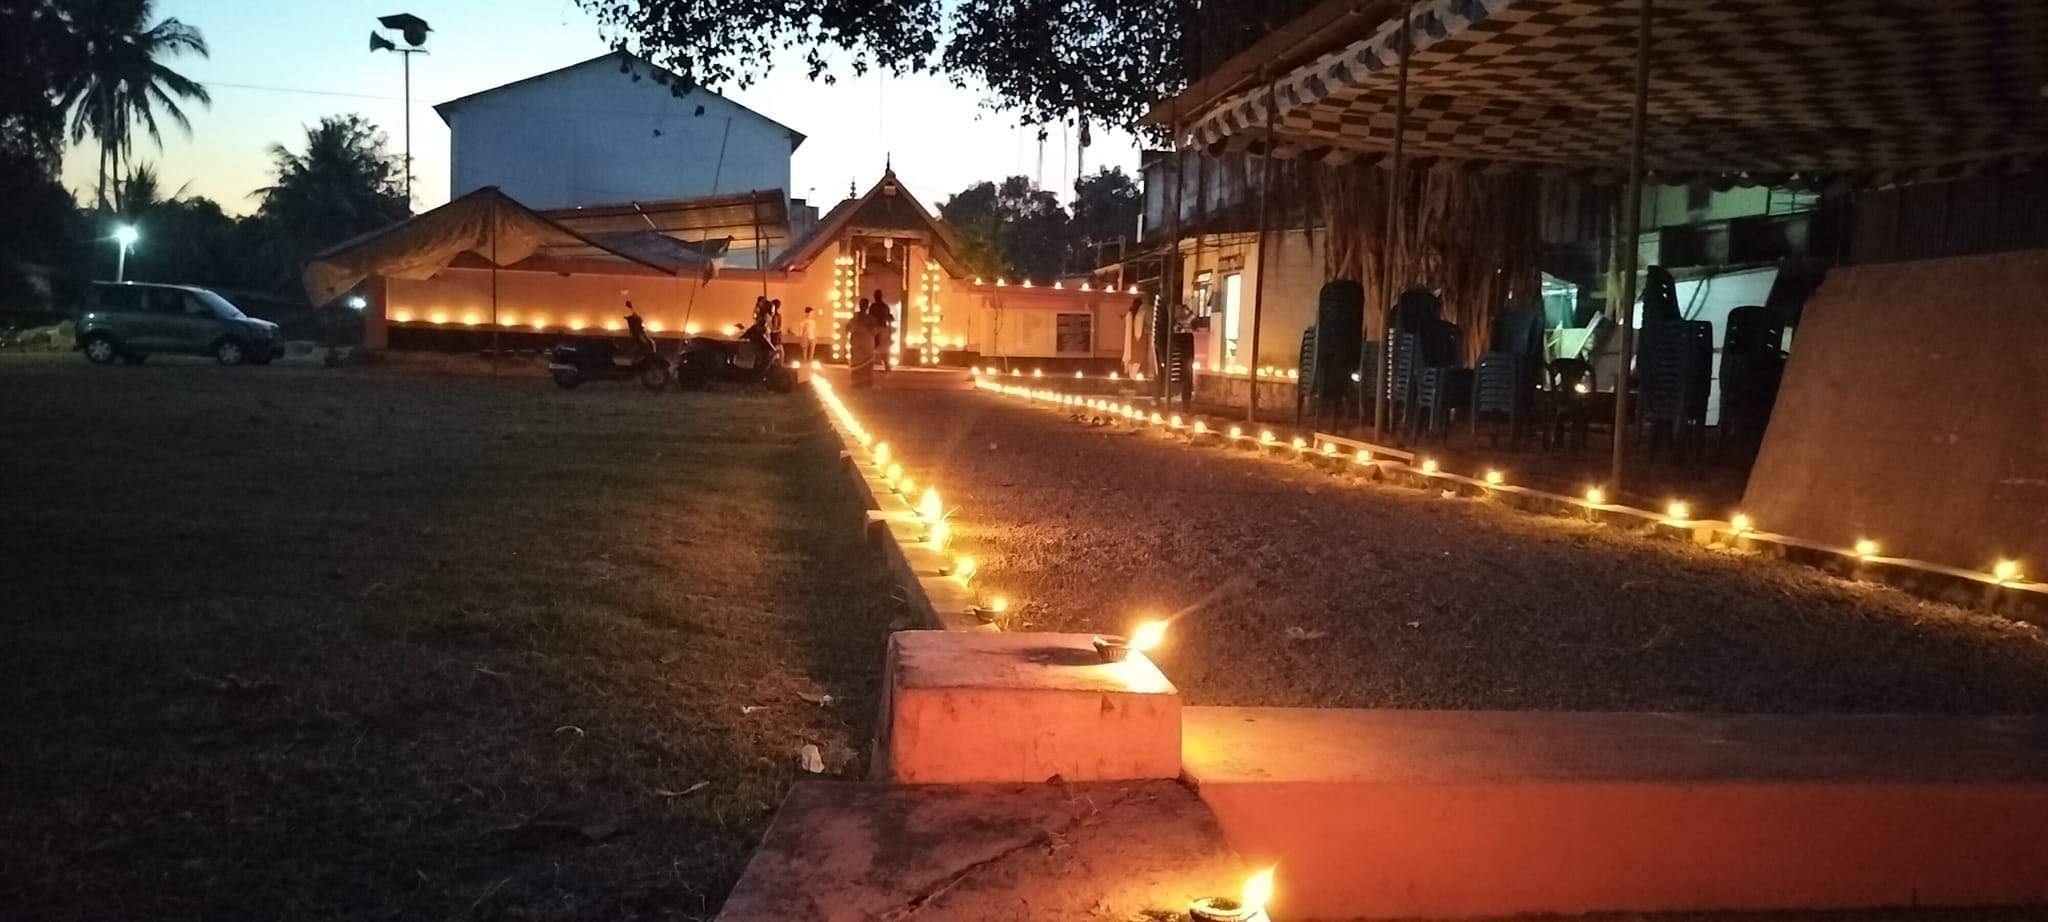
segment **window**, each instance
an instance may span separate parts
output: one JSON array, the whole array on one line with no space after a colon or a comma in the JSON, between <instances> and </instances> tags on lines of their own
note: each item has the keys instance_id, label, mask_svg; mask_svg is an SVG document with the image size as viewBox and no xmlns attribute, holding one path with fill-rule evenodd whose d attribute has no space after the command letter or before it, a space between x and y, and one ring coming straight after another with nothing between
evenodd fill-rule
<instances>
[{"instance_id":1,"label":"window","mask_svg":"<svg viewBox=\"0 0 2048 922\"><path fill-rule=\"evenodd\" d=\"M131 312L142 310L142 289L125 285L99 285L94 287L95 309L105 311Z\"/></svg>"},{"instance_id":2,"label":"window","mask_svg":"<svg viewBox=\"0 0 2048 922\"><path fill-rule=\"evenodd\" d=\"M1093 355L1092 333L1093 315L1086 313L1059 313L1055 319L1055 351L1057 355Z\"/></svg>"},{"instance_id":3,"label":"window","mask_svg":"<svg viewBox=\"0 0 2048 922\"><path fill-rule=\"evenodd\" d=\"M1194 317L1209 317L1215 309L1212 302L1213 273L1205 270L1197 273L1194 280L1193 302L1189 305Z\"/></svg>"},{"instance_id":4,"label":"window","mask_svg":"<svg viewBox=\"0 0 2048 922\"><path fill-rule=\"evenodd\" d=\"M1242 276L1240 272L1225 276L1223 289L1221 310L1224 316L1223 324L1224 332L1224 358L1226 363L1232 363L1236 361L1239 344L1242 313L1241 288Z\"/></svg>"}]
</instances>

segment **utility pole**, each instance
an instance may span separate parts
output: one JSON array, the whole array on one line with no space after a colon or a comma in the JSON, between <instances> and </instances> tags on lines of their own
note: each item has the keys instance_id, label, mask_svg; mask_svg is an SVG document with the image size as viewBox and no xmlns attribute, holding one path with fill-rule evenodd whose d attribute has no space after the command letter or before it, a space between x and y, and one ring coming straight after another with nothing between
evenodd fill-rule
<instances>
[{"instance_id":1,"label":"utility pole","mask_svg":"<svg viewBox=\"0 0 2048 922\"><path fill-rule=\"evenodd\" d=\"M404 95L404 189L409 209L412 201L413 161L411 147L410 59L413 55L427 52L427 35L434 30L422 19L409 13L379 17L378 22L383 29L396 32L405 43L403 47L386 35L373 31L368 39L371 52L382 50L399 54L402 60Z\"/></svg>"}]
</instances>

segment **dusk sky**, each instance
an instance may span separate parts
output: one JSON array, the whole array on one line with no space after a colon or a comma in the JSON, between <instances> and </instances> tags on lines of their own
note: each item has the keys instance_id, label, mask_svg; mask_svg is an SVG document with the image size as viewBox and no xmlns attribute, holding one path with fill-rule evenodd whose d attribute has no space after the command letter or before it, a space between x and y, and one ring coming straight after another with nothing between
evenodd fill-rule
<instances>
[{"instance_id":1,"label":"dusk sky","mask_svg":"<svg viewBox=\"0 0 2048 922\"><path fill-rule=\"evenodd\" d=\"M398 56L366 49L377 16L409 11L433 25L432 52L414 59L412 104L416 207L424 209L447 201L449 133L431 107L437 103L584 60L610 50L594 19L572 0L283 0L269 4L237 0L159 0L157 15L176 17L200 30L210 45L211 59L174 58L172 67L209 87L212 107L191 106L192 134L165 122L161 151L144 136L136 140L133 163L154 163L167 192L189 182L186 194L213 198L232 214L252 211L258 202L252 193L271 182L270 143L301 147L305 128L327 114L358 113L386 128L394 155L403 150L402 76ZM845 195L849 180L864 188L880 174L886 152L910 190L931 206L976 181L1037 172L1039 152L1033 127L1017 128L1012 115L988 110L976 89L955 89L942 77L855 77L844 67L838 86L809 82L798 54L789 54L768 78L745 89L722 88L727 96L808 136L793 158L793 196L812 196L826 208ZM1070 197L1075 154L1071 132L1054 125L1044 149L1044 185ZM1097 130L1085 158L1088 172L1108 164L1134 170L1138 153L1129 134ZM70 151L63 179L89 199L98 153L90 141Z\"/></svg>"}]
</instances>

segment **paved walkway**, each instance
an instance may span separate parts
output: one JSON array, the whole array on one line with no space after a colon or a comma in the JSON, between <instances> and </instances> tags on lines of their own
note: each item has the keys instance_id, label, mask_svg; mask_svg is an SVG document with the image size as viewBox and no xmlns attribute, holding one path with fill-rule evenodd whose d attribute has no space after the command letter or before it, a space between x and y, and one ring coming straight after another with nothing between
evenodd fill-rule
<instances>
[{"instance_id":1,"label":"paved walkway","mask_svg":"<svg viewBox=\"0 0 2048 922\"><path fill-rule=\"evenodd\" d=\"M1029 630L1124 630L1143 613L1182 613L1155 659L1197 704L1429 708L2040 713L2048 699L2048 636L2038 629L1828 577L1823 573L1405 489L1340 480L1298 464L1166 442L1152 435L1085 427L1047 410L982 393L842 392L868 428L893 445L919 483L936 483L956 513L957 544L978 558L988 591L1013 598Z\"/></svg>"}]
</instances>

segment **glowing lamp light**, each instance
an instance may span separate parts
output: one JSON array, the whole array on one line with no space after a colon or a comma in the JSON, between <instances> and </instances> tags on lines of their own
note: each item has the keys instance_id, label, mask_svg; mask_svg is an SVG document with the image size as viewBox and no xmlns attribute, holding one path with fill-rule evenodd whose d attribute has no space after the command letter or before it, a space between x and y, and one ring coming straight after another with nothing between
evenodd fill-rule
<instances>
[{"instance_id":1,"label":"glowing lamp light","mask_svg":"<svg viewBox=\"0 0 2048 922\"><path fill-rule=\"evenodd\" d=\"M604 324L604 328L609 331L615 331L621 328L620 322L615 320L609 320Z\"/></svg>"},{"instance_id":2,"label":"glowing lamp light","mask_svg":"<svg viewBox=\"0 0 2048 922\"><path fill-rule=\"evenodd\" d=\"M1275 440L1275 435L1269 430L1263 430L1258 438L1262 444L1272 444Z\"/></svg>"},{"instance_id":3,"label":"glowing lamp light","mask_svg":"<svg viewBox=\"0 0 2048 922\"><path fill-rule=\"evenodd\" d=\"M582 330L585 324L583 320L579 318L570 320L568 326L573 330Z\"/></svg>"},{"instance_id":4,"label":"glowing lamp light","mask_svg":"<svg viewBox=\"0 0 2048 922\"><path fill-rule=\"evenodd\" d=\"M1229 430L1229 437L1234 440L1243 439L1243 432L1241 427L1233 425Z\"/></svg>"},{"instance_id":5,"label":"glowing lamp light","mask_svg":"<svg viewBox=\"0 0 2048 922\"><path fill-rule=\"evenodd\" d=\"M394 319L398 322L404 323L412 321L412 314L408 311L399 311L394 314Z\"/></svg>"},{"instance_id":6,"label":"glowing lamp light","mask_svg":"<svg viewBox=\"0 0 2048 922\"><path fill-rule=\"evenodd\" d=\"M937 520L929 524L926 534L928 541L934 550L943 550L949 545L951 536L949 523L943 520Z\"/></svg>"},{"instance_id":7,"label":"glowing lamp light","mask_svg":"<svg viewBox=\"0 0 2048 922\"><path fill-rule=\"evenodd\" d=\"M1119 380L1120 376L1118 372L1113 371L1108 374L1108 379L1114 381Z\"/></svg>"},{"instance_id":8,"label":"glowing lamp light","mask_svg":"<svg viewBox=\"0 0 2048 922\"><path fill-rule=\"evenodd\" d=\"M943 516L943 504L934 487L927 487L920 499L918 510L919 515L928 520L937 520Z\"/></svg>"},{"instance_id":9,"label":"glowing lamp light","mask_svg":"<svg viewBox=\"0 0 2048 922\"><path fill-rule=\"evenodd\" d=\"M1161 414L1154 412L1149 418L1149 422L1154 425L1160 425L1164 423L1164 420Z\"/></svg>"},{"instance_id":10,"label":"glowing lamp light","mask_svg":"<svg viewBox=\"0 0 2048 922\"><path fill-rule=\"evenodd\" d=\"M1257 916L1263 913L1265 905L1271 898L1274 887L1273 881L1275 868L1269 868L1253 875L1245 882L1241 895L1241 903L1245 912L1252 916Z\"/></svg>"},{"instance_id":11,"label":"glowing lamp light","mask_svg":"<svg viewBox=\"0 0 2048 922\"><path fill-rule=\"evenodd\" d=\"M1359 450L1356 454L1356 462L1362 465L1371 463L1372 459L1372 453L1368 450Z\"/></svg>"},{"instance_id":12,"label":"glowing lamp light","mask_svg":"<svg viewBox=\"0 0 2048 922\"><path fill-rule=\"evenodd\" d=\"M1742 513L1735 513L1729 521L1731 533L1740 534L1750 531L1752 527L1750 517Z\"/></svg>"},{"instance_id":13,"label":"glowing lamp light","mask_svg":"<svg viewBox=\"0 0 2048 922\"><path fill-rule=\"evenodd\" d=\"M953 561L952 574L958 576L963 582L972 580L977 571L976 561L971 556L960 556Z\"/></svg>"},{"instance_id":14,"label":"glowing lamp light","mask_svg":"<svg viewBox=\"0 0 2048 922\"><path fill-rule=\"evenodd\" d=\"M810 363L813 370L822 370L822 361L814 360Z\"/></svg>"},{"instance_id":15,"label":"glowing lamp light","mask_svg":"<svg viewBox=\"0 0 2048 922\"><path fill-rule=\"evenodd\" d=\"M532 322L532 326L536 329L540 329L544 328L546 322L544 317L535 317Z\"/></svg>"},{"instance_id":16,"label":"glowing lamp light","mask_svg":"<svg viewBox=\"0 0 2048 922\"><path fill-rule=\"evenodd\" d=\"M1433 459L1424 459L1420 468L1425 475L1434 475L1438 473L1439 469L1438 462Z\"/></svg>"},{"instance_id":17,"label":"glowing lamp light","mask_svg":"<svg viewBox=\"0 0 2048 922\"><path fill-rule=\"evenodd\" d=\"M1322 447L1322 452L1327 457L1334 457L1338 452L1338 448L1335 443L1329 442L1325 442Z\"/></svg>"},{"instance_id":18,"label":"glowing lamp light","mask_svg":"<svg viewBox=\"0 0 2048 922\"><path fill-rule=\"evenodd\" d=\"M1077 370L1074 374L1074 379L1082 379L1084 376L1083 372Z\"/></svg>"},{"instance_id":19,"label":"glowing lamp light","mask_svg":"<svg viewBox=\"0 0 2048 922\"><path fill-rule=\"evenodd\" d=\"M1690 512L1687 504L1682 502L1673 502L1667 508L1667 514L1669 518L1679 521L1684 521L1689 519Z\"/></svg>"},{"instance_id":20,"label":"glowing lamp light","mask_svg":"<svg viewBox=\"0 0 2048 922\"><path fill-rule=\"evenodd\" d=\"M1590 393L1591 389L1588 383L1582 381L1574 384L1573 388L1574 392L1582 395Z\"/></svg>"},{"instance_id":21,"label":"glowing lamp light","mask_svg":"<svg viewBox=\"0 0 2048 922\"><path fill-rule=\"evenodd\" d=\"M1491 486L1498 486L1504 483L1504 475L1501 471L1495 470L1489 470L1484 474L1484 479L1487 484Z\"/></svg>"},{"instance_id":22,"label":"glowing lamp light","mask_svg":"<svg viewBox=\"0 0 2048 922\"><path fill-rule=\"evenodd\" d=\"M1032 376L1035 378L1044 378L1044 373L1042 368L1038 369L1034 369Z\"/></svg>"},{"instance_id":23,"label":"glowing lamp light","mask_svg":"<svg viewBox=\"0 0 2048 922\"><path fill-rule=\"evenodd\" d=\"M1195 434L1199 435L1208 433L1208 429L1205 422L1198 420L1193 425L1193 430Z\"/></svg>"},{"instance_id":24,"label":"glowing lamp light","mask_svg":"<svg viewBox=\"0 0 2048 922\"><path fill-rule=\"evenodd\" d=\"M886 442L876 443L872 451L875 463L879 465L887 466L891 456L891 450Z\"/></svg>"},{"instance_id":25,"label":"glowing lamp light","mask_svg":"<svg viewBox=\"0 0 2048 922\"><path fill-rule=\"evenodd\" d=\"M1300 452L1306 449L1307 445L1306 440L1300 437L1296 437L1291 440L1291 446L1296 452Z\"/></svg>"},{"instance_id":26,"label":"glowing lamp light","mask_svg":"<svg viewBox=\"0 0 2048 922\"><path fill-rule=\"evenodd\" d=\"M685 323L683 330L686 335L695 335L699 333L700 329L699 325L695 323Z\"/></svg>"},{"instance_id":27,"label":"glowing lamp light","mask_svg":"<svg viewBox=\"0 0 2048 922\"><path fill-rule=\"evenodd\" d=\"M1185 427L1182 418L1178 415L1174 415L1169 418L1169 427L1177 430Z\"/></svg>"},{"instance_id":28,"label":"glowing lamp light","mask_svg":"<svg viewBox=\"0 0 2048 922\"><path fill-rule=\"evenodd\" d=\"M1587 489L1586 494L1586 499L1588 503L1595 505L1601 505L1605 503L1605 498L1604 491L1598 486Z\"/></svg>"},{"instance_id":29,"label":"glowing lamp light","mask_svg":"<svg viewBox=\"0 0 2048 922\"><path fill-rule=\"evenodd\" d=\"M885 469L884 474L884 479L893 484L898 481L903 476L902 467L898 464L888 464Z\"/></svg>"},{"instance_id":30,"label":"glowing lamp light","mask_svg":"<svg viewBox=\"0 0 2048 922\"><path fill-rule=\"evenodd\" d=\"M2020 578L2020 569L2018 561L2010 559L2003 559L1996 562L1991 572L1994 578L2001 583L2010 582Z\"/></svg>"},{"instance_id":31,"label":"glowing lamp light","mask_svg":"<svg viewBox=\"0 0 2048 922\"><path fill-rule=\"evenodd\" d=\"M445 313L439 312L434 312L429 318L430 323L441 324L446 321L446 317Z\"/></svg>"},{"instance_id":32,"label":"glowing lamp light","mask_svg":"<svg viewBox=\"0 0 2048 922\"><path fill-rule=\"evenodd\" d=\"M916 492L916 483L913 478L906 476L896 484L896 491L906 497Z\"/></svg>"},{"instance_id":33,"label":"glowing lamp light","mask_svg":"<svg viewBox=\"0 0 2048 922\"><path fill-rule=\"evenodd\" d=\"M1129 640L1129 646L1134 650L1142 652L1155 648L1164 638L1168 623L1162 620L1155 620L1142 623L1132 633Z\"/></svg>"},{"instance_id":34,"label":"glowing lamp light","mask_svg":"<svg viewBox=\"0 0 2048 922\"><path fill-rule=\"evenodd\" d=\"M1867 558L1876 554L1879 548L1876 542L1867 538L1856 540L1854 550L1858 557Z\"/></svg>"},{"instance_id":35,"label":"glowing lamp light","mask_svg":"<svg viewBox=\"0 0 2048 922\"><path fill-rule=\"evenodd\" d=\"M1012 369L1009 376L1016 377L1021 377L1022 375L1021 369Z\"/></svg>"},{"instance_id":36,"label":"glowing lamp light","mask_svg":"<svg viewBox=\"0 0 2048 922\"><path fill-rule=\"evenodd\" d=\"M1359 383L1362 382L1361 374L1357 372L1352 372L1350 376L1350 380L1355 383Z\"/></svg>"}]
</instances>

